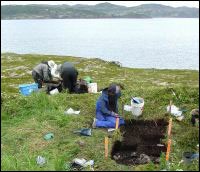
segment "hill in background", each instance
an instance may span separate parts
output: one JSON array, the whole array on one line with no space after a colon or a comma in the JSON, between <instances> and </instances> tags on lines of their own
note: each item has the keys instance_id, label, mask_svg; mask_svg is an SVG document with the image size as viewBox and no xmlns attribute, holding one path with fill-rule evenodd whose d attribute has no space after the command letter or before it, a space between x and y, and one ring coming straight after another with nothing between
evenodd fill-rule
<instances>
[{"instance_id":1,"label":"hill in background","mask_svg":"<svg viewBox=\"0 0 200 172\"><path fill-rule=\"evenodd\" d=\"M145 4L133 7L127 7L113 4L109 3L102 3L94 5L80 5L80 4L69 6L71 5L7 5L1 6L1 19L56 19L79 18L154 18L158 17L179 18L199 18L199 8L179 7L176 8L159 4Z\"/></svg>"}]
</instances>

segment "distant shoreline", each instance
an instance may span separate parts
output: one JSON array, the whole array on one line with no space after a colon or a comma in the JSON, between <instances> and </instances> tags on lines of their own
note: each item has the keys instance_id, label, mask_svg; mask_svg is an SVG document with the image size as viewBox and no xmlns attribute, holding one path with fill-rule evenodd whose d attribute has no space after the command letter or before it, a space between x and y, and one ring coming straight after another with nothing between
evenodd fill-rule
<instances>
[{"instance_id":1,"label":"distant shoreline","mask_svg":"<svg viewBox=\"0 0 200 172\"><path fill-rule=\"evenodd\" d=\"M110 17L106 17L104 18L27 18L13 19L0 19L3 20L45 20L49 19L50 21L50 19L54 20L59 19L63 20L64 19L154 19L150 17L144 18L138 18L124 17L114 18L116 17L110 18L112 17L108 18Z\"/></svg>"},{"instance_id":2,"label":"distant shoreline","mask_svg":"<svg viewBox=\"0 0 200 172\"><path fill-rule=\"evenodd\" d=\"M98 58L92 57L84 57L69 55L63 55L49 54L33 53L23 53L7 52L1 52L1 56L4 55L13 55L20 56L18 55L24 56L28 55L41 56L54 56L54 58L59 57L67 58L70 57L76 58L89 60L90 59L98 59L102 61L110 63L113 62L119 62L121 65L121 62L112 60L110 61L100 58L96 57ZM122 65L121 67L129 69L140 69L151 70L149 69L156 70L163 70L178 71L194 71L199 72L199 69L178 69L162 68L148 68L134 67L130 67L124 66Z\"/></svg>"},{"instance_id":3,"label":"distant shoreline","mask_svg":"<svg viewBox=\"0 0 200 172\"><path fill-rule=\"evenodd\" d=\"M144 18L131 18L129 17L125 18L121 17L123 18L28 18L12 19L0 19L3 20L56 20L61 19L59 20L74 19L159 19L157 18L162 19L199 19L199 17L160 17Z\"/></svg>"}]
</instances>

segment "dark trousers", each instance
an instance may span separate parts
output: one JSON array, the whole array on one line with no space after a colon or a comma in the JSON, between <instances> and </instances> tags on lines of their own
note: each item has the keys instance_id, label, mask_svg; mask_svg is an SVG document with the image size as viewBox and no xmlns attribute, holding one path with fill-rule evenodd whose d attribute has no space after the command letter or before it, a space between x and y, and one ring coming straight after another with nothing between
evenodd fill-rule
<instances>
[{"instance_id":1,"label":"dark trousers","mask_svg":"<svg viewBox=\"0 0 200 172\"><path fill-rule=\"evenodd\" d=\"M37 72L33 70L32 73L32 78L34 79L35 83L39 84L38 85L38 88L42 88L43 79L42 78Z\"/></svg>"},{"instance_id":2,"label":"dark trousers","mask_svg":"<svg viewBox=\"0 0 200 172\"><path fill-rule=\"evenodd\" d=\"M61 76L63 80L63 84L64 88L69 90L70 93L74 93L75 91L76 84L77 80L77 73L72 72L68 71L68 72L63 73Z\"/></svg>"}]
</instances>

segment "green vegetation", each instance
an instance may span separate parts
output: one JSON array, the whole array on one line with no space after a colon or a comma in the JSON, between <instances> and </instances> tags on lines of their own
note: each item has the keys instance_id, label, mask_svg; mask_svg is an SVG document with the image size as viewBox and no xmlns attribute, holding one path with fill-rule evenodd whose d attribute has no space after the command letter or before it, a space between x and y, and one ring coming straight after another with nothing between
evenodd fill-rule
<instances>
[{"instance_id":1,"label":"green vegetation","mask_svg":"<svg viewBox=\"0 0 200 172\"><path fill-rule=\"evenodd\" d=\"M1 55L1 155L1 171L18 171L22 170L31 171L63 170L70 171L69 164L74 158L84 158L88 160L93 159L95 163L94 170L116 170L125 171L138 170L147 171L145 170L156 171L166 168L165 159L165 153L161 157L161 162L158 166L151 163L135 167L116 164L109 156L108 160L104 160L104 137L109 135L106 129L94 129L91 137L78 136L72 133L79 128L84 128L91 127L93 119L95 116L95 105L99 94L69 94L65 92L56 95L50 96L42 92L34 94L30 96L23 96L19 94L18 85L21 84L32 83L31 71L34 66L42 61L51 59L58 63L63 63L64 61L77 62L75 65L80 74L79 79L89 75L95 83L97 82L99 88L104 88L114 81L123 84L125 88L122 92L122 97L119 103L119 112L122 112L121 105L123 100L125 104L130 104L130 100L131 96L136 96L143 97L145 101L144 112L140 119L146 119L169 118L170 116L166 114L166 107L172 99L174 104L187 110L184 114L186 119L178 123L173 117L172 138L172 142L170 156L170 170L175 170L179 169L196 171L199 170L199 164L196 160L191 164L178 163L182 160L182 153L188 151L198 151L197 145L199 142L199 127L193 127L190 123L190 111L199 106L199 72L188 70L168 70L146 69L138 69L124 68L99 59L91 59L71 57L30 54L25 55L5 53ZM64 115L64 111L70 107L76 110L80 110L80 116L68 116ZM41 167L37 165L35 160L38 155L45 157L47 161L45 165ZM52 140L47 141L42 137L49 132L53 132L54 136ZM133 118L130 112L125 112L126 119ZM109 152L111 148L112 139L109 139ZM172 87L177 97L177 99L171 92ZM80 140L86 143L83 145L79 145Z\"/></svg>"},{"instance_id":2,"label":"green vegetation","mask_svg":"<svg viewBox=\"0 0 200 172\"><path fill-rule=\"evenodd\" d=\"M164 17L168 17L191 18L199 18L199 8L193 8L183 7L175 8L168 6L156 4L149 4L141 5L133 7L128 7L116 5L108 3L101 3L96 5L71 5L73 6L67 5L7 5L1 6L1 19L56 19L79 18L141 18Z\"/></svg>"}]
</instances>

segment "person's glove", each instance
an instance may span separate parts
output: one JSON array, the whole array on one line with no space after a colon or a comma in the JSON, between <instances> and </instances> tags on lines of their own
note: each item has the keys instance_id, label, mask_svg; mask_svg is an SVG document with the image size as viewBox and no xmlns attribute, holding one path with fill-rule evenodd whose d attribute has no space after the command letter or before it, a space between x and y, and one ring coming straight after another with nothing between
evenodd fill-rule
<instances>
[{"instance_id":1,"label":"person's glove","mask_svg":"<svg viewBox=\"0 0 200 172\"><path fill-rule=\"evenodd\" d=\"M119 118L119 115L117 113L113 112L112 111L112 116L117 117L115 118Z\"/></svg>"}]
</instances>

